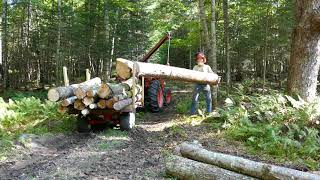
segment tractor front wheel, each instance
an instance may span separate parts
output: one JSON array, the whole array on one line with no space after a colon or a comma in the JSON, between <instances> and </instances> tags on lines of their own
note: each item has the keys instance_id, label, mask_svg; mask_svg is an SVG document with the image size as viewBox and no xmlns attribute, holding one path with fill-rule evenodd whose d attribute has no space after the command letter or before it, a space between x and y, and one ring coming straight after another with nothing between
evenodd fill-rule
<instances>
[{"instance_id":1,"label":"tractor front wheel","mask_svg":"<svg viewBox=\"0 0 320 180\"><path fill-rule=\"evenodd\" d=\"M89 122L88 118L81 115L78 115L77 124L77 129L79 133L86 133L90 132L91 126L89 123Z\"/></svg>"},{"instance_id":2,"label":"tractor front wheel","mask_svg":"<svg viewBox=\"0 0 320 180\"><path fill-rule=\"evenodd\" d=\"M132 129L134 127L135 123L135 114L130 112L131 113L124 113L120 115L120 129L123 130L128 131Z\"/></svg>"}]
</instances>

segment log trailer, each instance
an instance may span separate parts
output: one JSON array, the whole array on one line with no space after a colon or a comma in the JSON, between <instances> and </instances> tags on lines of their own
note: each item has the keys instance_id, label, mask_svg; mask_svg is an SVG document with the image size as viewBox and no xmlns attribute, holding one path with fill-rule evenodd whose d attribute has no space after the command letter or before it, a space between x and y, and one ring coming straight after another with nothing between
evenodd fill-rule
<instances>
[{"instance_id":1,"label":"log trailer","mask_svg":"<svg viewBox=\"0 0 320 180\"><path fill-rule=\"evenodd\" d=\"M80 113L78 117L77 127L79 132L88 132L93 126L95 130L96 129L104 128L105 125L114 126L120 125L120 129L125 130L131 130L135 123L135 111L136 107L141 107L149 110L152 112L159 112L164 106L168 106L171 102L171 90L165 86L165 82L163 79L151 77L143 77L138 78L142 85L143 90L142 94L143 98L141 103L134 103L130 106L122 110L118 111L107 109L96 109L92 110L89 114L84 116ZM169 64L169 50L170 46L171 34L167 33L139 62L147 62L154 53L168 40L169 42L168 51L168 55L167 64ZM135 76L135 72L131 73ZM131 101L134 102L135 100Z\"/></svg>"}]
</instances>

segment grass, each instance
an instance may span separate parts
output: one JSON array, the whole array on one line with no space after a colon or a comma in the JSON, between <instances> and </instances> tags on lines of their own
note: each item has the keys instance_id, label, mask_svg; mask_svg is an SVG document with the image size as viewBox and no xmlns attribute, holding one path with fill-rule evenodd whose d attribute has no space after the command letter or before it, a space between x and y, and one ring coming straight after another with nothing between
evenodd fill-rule
<instances>
[{"instance_id":1,"label":"grass","mask_svg":"<svg viewBox=\"0 0 320 180\"><path fill-rule=\"evenodd\" d=\"M57 108L58 104L53 102L46 101L42 99L43 93L38 94L30 92L24 93L11 91L7 91L2 95L4 98L0 97L0 159L5 158L6 154L12 150L13 146L13 142L22 134L29 133L38 135L50 133L54 134L57 133L67 133L75 130L75 117L70 115L65 114L61 114L57 112ZM7 97L6 101L3 99ZM36 97L32 96L35 95Z\"/></svg>"},{"instance_id":2,"label":"grass","mask_svg":"<svg viewBox=\"0 0 320 180\"><path fill-rule=\"evenodd\" d=\"M115 149L122 146L124 143L123 141L117 140L111 140L113 141L103 142L98 144L98 146L97 146L99 150L103 151L107 151L113 149Z\"/></svg>"}]
</instances>

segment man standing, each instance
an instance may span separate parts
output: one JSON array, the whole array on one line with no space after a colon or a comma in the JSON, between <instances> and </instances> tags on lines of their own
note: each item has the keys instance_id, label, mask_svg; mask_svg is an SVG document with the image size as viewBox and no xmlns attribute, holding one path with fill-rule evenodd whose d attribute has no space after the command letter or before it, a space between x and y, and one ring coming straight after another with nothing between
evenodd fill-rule
<instances>
[{"instance_id":1,"label":"man standing","mask_svg":"<svg viewBox=\"0 0 320 180\"><path fill-rule=\"evenodd\" d=\"M203 92L205 96L206 101L206 105L207 113L211 113L212 111L212 101L210 85L208 84L196 84L194 88L193 93L191 109L191 115L192 115L196 114L199 97L200 92ZM206 58L204 54L205 53L199 52L196 55L196 59L197 65L194 66L193 70L200 71L200 72L213 73L213 72L210 66L205 64L206 62Z\"/></svg>"}]
</instances>

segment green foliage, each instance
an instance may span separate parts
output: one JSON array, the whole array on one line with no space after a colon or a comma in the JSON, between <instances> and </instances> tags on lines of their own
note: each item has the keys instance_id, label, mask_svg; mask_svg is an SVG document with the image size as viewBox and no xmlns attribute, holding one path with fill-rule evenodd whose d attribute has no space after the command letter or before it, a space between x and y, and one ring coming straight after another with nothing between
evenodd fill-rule
<instances>
[{"instance_id":1,"label":"green foliage","mask_svg":"<svg viewBox=\"0 0 320 180\"><path fill-rule=\"evenodd\" d=\"M265 95L254 94L250 96L243 94L242 88L233 90L234 94L230 95L230 98L234 101L234 105L229 106L218 110L221 116L219 120L225 122L219 127L225 129L225 133L226 137L243 142L253 151L266 153L272 157L285 158L295 161L302 160L312 169L320 168L316 162L320 162L320 144L319 127L310 126L311 121L319 116L319 112L316 111L318 104L301 104L300 107L296 107L292 104L300 101L290 102L283 94L272 91Z\"/></svg>"},{"instance_id":2,"label":"green foliage","mask_svg":"<svg viewBox=\"0 0 320 180\"><path fill-rule=\"evenodd\" d=\"M180 126L182 125L174 125L169 128L169 132L168 135L171 136L185 138L188 136L184 128L182 127Z\"/></svg>"},{"instance_id":3,"label":"green foliage","mask_svg":"<svg viewBox=\"0 0 320 180\"><path fill-rule=\"evenodd\" d=\"M10 89L3 92L5 93L0 94L1 97L3 97L3 99L22 100L21 99L30 97L34 97L41 100L42 101L46 99L47 97L47 91L43 90L35 91L22 91L10 90Z\"/></svg>"},{"instance_id":4,"label":"green foliage","mask_svg":"<svg viewBox=\"0 0 320 180\"><path fill-rule=\"evenodd\" d=\"M23 133L41 134L50 133L67 133L75 130L75 124L76 119L72 116L65 114L61 114L57 112L57 103L47 101L43 102L38 98L32 97L22 97L18 96L20 97L12 98L16 100L9 100L9 102L5 102L0 96L0 157L2 158L12 147L12 143L14 139Z\"/></svg>"}]
</instances>

